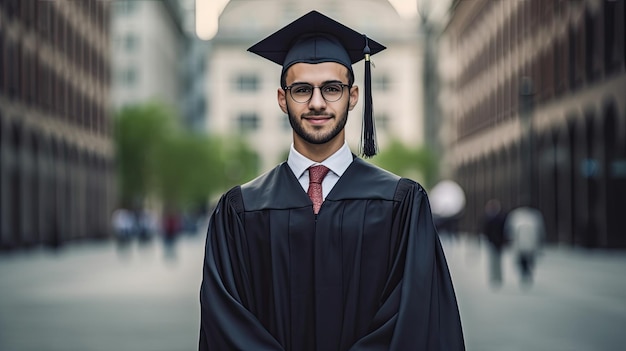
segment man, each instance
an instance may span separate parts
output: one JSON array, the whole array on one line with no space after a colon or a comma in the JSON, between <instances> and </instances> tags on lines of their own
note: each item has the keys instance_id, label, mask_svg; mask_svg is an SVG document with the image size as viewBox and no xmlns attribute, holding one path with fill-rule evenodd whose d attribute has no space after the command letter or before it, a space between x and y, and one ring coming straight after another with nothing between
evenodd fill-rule
<instances>
[{"instance_id":1,"label":"man","mask_svg":"<svg viewBox=\"0 0 626 351\"><path fill-rule=\"evenodd\" d=\"M489 248L489 276L492 287L499 287L502 283L501 255L505 244L504 225L506 218L506 213L502 210L500 202L498 199L490 199L485 205L485 213L483 221L483 231L490 245Z\"/></svg>"},{"instance_id":2,"label":"man","mask_svg":"<svg viewBox=\"0 0 626 351\"><path fill-rule=\"evenodd\" d=\"M532 285L535 262L538 252L545 237L545 226L543 216L539 210L529 206L523 205L511 211L507 216L505 222L505 232L507 237L512 243L516 258L522 286L527 288Z\"/></svg>"},{"instance_id":3,"label":"man","mask_svg":"<svg viewBox=\"0 0 626 351\"><path fill-rule=\"evenodd\" d=\"M465 350L456 300L446 262L432 221L427 195L419 184L399 177L373 166L352 154L344 139L344 125L358 98L358 87L353 84L352 64L381 50L383 46L313 10L254 46L249 50L282 65L281 86L278 90L278 105L289 117L293 131L293 141L288 160L255 180L232 189L222 196L211 218L207 235L203 280L200 293L201 313L200 350ZM371 156L374 150L371 138L366 137L365 154ZM371 103L366 92L366 111L370 111ZM372 128L365 126L371 137Z\"/></svg>"}]
</instances>

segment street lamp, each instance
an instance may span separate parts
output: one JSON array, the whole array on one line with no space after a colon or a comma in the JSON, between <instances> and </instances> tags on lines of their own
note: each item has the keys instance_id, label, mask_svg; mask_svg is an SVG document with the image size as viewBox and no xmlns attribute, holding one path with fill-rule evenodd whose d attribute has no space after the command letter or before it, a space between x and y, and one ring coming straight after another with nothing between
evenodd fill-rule
<instances>
[{"instance_id":1,"label":"street lamp","mask_svg":"<svg viewBox=\"0 0 626 351\"><path fill-rule=\"evenodd\" d=\"M533 136L532 117L534 94L533 82L531 77L525 76L521 79L520 90L520 96L519 115L521 128L522 152L522 162L523 168L521 175L523 179L521 183L522 187L521 203L530 206L534 205L534 201L533 194L534 190L533 171L533 154L532 150Z\"/></svg>"}]
</instances>

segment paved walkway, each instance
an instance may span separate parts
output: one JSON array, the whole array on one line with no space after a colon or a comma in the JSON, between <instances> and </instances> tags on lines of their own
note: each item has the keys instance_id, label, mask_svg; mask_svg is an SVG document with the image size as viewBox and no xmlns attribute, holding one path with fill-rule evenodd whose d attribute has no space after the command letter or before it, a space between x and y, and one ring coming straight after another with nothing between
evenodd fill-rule
<instances>
[{"instance_id":1,"label":"paved walkway","mask_svg":"<svg viewBox=\"0 0 626 351\"><path fill-rule=\"evenodd\" d=\"M626 344L626 252L589 251L567 248L545 247L537 264L534 284L530 287L525 287L520 284L511 251L505 251L503 258L504 284L497 289L489 285L487 266L488 253L486 243L473 240L463 240L456 242L443 241L455 285L468 351L609 351L622 350Z\"/></svg>"},{"instance_id":2,"label":"paved walkway","mask_svg":"<svg viewBox=\"0 0 626 351\"><path fill-rule=\"evenodd\" d=\"M127 248L119 248L112 242L79 244L66 247L57 253L41 250L0 255L0 351L196 351L199 323L199 306L198 299L203 251L203 235L181 239L173 251L168 251L158 239L144 246L134 242ZM591 252L567 249L550 248L545 251L538 264L535 284L529 289L522 289L518 283L510 253L504 255L504 285L494 290L488 285L486 251L480 242L463 240L454 243L443 241L456 289L468 351L621 351L626 343L626 253Z\"/></svg>"}]
</instances>

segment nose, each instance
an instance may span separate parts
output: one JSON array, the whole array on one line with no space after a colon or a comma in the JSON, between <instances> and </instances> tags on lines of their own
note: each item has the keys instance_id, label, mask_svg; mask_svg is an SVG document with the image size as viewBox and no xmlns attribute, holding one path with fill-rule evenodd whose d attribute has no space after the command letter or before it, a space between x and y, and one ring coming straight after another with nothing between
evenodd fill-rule
<instances>
[{"instance_id":1,"label":"nose","mask_svg":"<svg viewBox=\"0 0 626 351\"><path fill-rule=\"evenodd\" d=\"M311 99L309 101L309 108L312 110L319 110L325 108L326 104L326 101L322 95L321 88L317 87L313 87Z\"/></svg>"}]
</instances>

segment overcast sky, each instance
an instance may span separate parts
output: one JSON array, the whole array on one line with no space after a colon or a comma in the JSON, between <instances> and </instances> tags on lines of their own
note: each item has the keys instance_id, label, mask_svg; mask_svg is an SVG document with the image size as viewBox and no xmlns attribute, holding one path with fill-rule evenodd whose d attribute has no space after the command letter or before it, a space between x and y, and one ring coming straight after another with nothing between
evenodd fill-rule
<instances>
[{"instance_id":1,"label":"overcast sky","mask_svg":"<svg viewBox=\"0 0 626 351\"><path fill-rule=\"evenodd\" d=\"M211 39L217 32L218 17L221 12L228 2L230 0L196 0L196 32L199 38L206 40ZM388 0L396 9L401 16L411 17L415 15L417 11L416 0Z\"/></svg>"}]
</instances>

